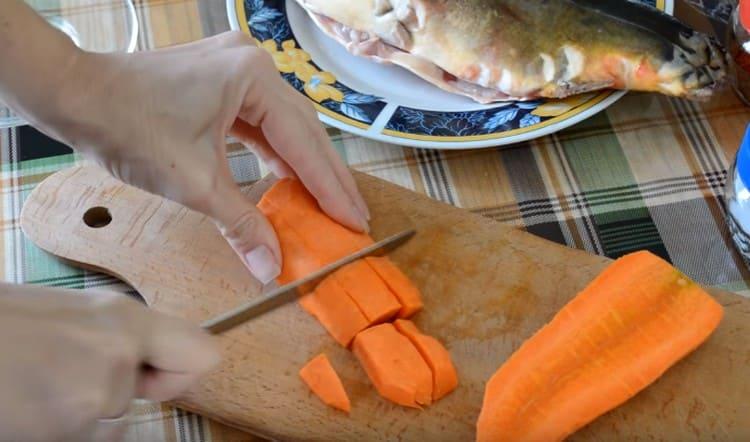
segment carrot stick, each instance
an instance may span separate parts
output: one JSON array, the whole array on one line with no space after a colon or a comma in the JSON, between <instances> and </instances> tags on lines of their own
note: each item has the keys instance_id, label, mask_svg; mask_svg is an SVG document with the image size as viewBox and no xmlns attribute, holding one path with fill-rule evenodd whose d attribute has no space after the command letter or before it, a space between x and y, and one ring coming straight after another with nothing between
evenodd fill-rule
<instances>
[{"instance_id":1,"label":"carrot stick","mask_svg":"<svg viewBox=\"0 0 750 442\"><path fill-rule=\"evenodd\" d=\"M422 309L423 305L420 293L418 289L400 269L387 257L369 257L364 259L381 278L392 292L398 299L402 307L398 314L398 318L408 318Z\"/></svg>"},{"instance_id":2,"label":"carrot stick","mask_svg":"<svg viewBox=\"0 0 750 442\"><path fill-rule=\"evenodd\" d=\"M380 323L393 317L402 307L398 300L388 287L368 264L364 260L360 259L336 271L332 276L358 306L370 324Z\"/></svg>"},{"instance_id":3,"label":"carrot stick","mask_svg":"<svg viewBox=\"0 0 750 442\"><path fill-rule=\"evenodd\" d=\"M722 317L722 307L698 286L663 260L647 252L638 252L621 258L611 265L569 303L544 327L522 345L500 368L487 383L481 412L477 426L477 441L554 441L563 439L604 413L623 403L660 377L666 370L705 341L717 327Z\"/></svg>"},{"instance_id":4,"label":"carrot stick","mask_svg":"<svg viewBox=\"0 0 750 442\"><path fill-rule=\"evenodd\" d=\"M370 324L355 303L337 282L329 276L312 292L300 298L300 303L304 309L318 320L335 340L346 348L359 331L366 329Z\"/></svg>"},{"instance_id":5,"label":"carrot stick","mask_svg":"<svg viewBox=\"0 0 750 442\"><path fill-rule=\"evenodd\" d=\"M432 371L433 382L432 399L434 403L454 390L458 384L457 374L452 362L450 354L444 346L436 339L430 336L422 334L413 322L403 319L399 319L394 322L395 329L408 338L417 349Z\"/></svg>"},{"instance_id":6,"label":"carrot stick","mask_svg":"<svg viewBox=\"0 0 750 442\"><path fill-rule=\"evenodd\" d=\"M381 396L403 406L418 408L422 405L430 405L432 398L432 372L413 344L404 336L398 332L392 324L386 323L362 331L355 338L352 345L352 349Z\"/></svg>"}]
</instances>

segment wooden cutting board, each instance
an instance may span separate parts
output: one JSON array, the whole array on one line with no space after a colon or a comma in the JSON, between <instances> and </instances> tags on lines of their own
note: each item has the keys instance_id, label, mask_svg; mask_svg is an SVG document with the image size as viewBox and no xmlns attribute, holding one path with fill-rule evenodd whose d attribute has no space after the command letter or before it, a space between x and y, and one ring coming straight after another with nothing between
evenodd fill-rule
<instances>
[{"instance_id":1,"label":"wooden cutting board","mask_svg":"<svg viewBox=\"0 0 750 442\"><path fill-rule=\"evenodd\" d=\"M352 354L336 345L317 322L292 303L221 336L224 364L175 405L257 434L285 440L355 440L472 441L486 380L516 349L609 263L606 259L556 245L499 223L440 203L370 176L355 176L374 216L374 235L402 228L406 220L418 229L418 235L391 256L424 292L425 310L415 317L419 328L445 342L459 371L460 385L454 393L422 412L395 406L379 397ZM23 230L40 247L63 258L116 275L135 287L153 309L199 322L258 295L259 287L217 232L213 224L203 216L174 203L122 184L97 168L90 166L62 171L43 181L26 200L21 219ZM595 421L572 438L576 440L737 440L750 438L750 301L728 292L711 291L726 309L725 319L709 341L629 402ZM299 380L297 370L320 351L328 355L351 396L353 408L350 417L322 405ZM264 181L250 189L250 198L257 198L269 184ZM112 217L107 226L88 227L106 222L106 210Z\"/></svg>"}]
</instances>

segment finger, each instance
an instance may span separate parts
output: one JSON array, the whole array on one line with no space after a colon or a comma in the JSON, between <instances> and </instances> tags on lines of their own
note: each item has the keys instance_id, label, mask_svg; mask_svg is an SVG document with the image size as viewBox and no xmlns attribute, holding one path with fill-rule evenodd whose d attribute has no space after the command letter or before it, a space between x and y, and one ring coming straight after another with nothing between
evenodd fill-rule
<instances>
[{"instance_id":1,"label":"finger","mask_svg":"<svg viewBox=\"0 0 750 442\"><path fill-rule=\"evenodd\" d=\"M79 441L84 440L94 442L107 442L123 440L123 436L124 436L129 424L128 416L124 416L114 419L101 419L86 430L86 435L78 435L65 440L77 440Z\"/></svg>"},{"instance_id":2,"label":"finger","mask_svg":"<svg viewBox=\"0 0 750 442\"><path fill-rule=\"evenodd\" d=\"M350 171L340 156L333 147L327 134L322 125L318 125L317 135L320 145L324 146L326 154L328 157L334 171L345 191L350 197L357 207L360 213L369 221L371 217L369 209L357 187L356 183Z\"/></svg>"},{"instance_id":3,"label":"finger","mask_svg":"<svg viewBox=\"0 0 750 442\"><path fill-rule=\"evenodd\" d=\"M212 51L218 48L228 48L248 46L255 46L255 42L251 36L240 31L229 31L211 36L195 41L179 44L157 49L150 52L157 54L162 54L166 53L175 54L185 54L189 53L195 55L197 50L203 49L208 51Z\"/></svg>"},{"instance_id":4,"label":"finger","mask_svg":"<svg viewBox=\"0 0 750 442\"><path fill-rule=\"evenodd\" d=\"M268 142L260 129L249 124L241 119L237 119L230 130L230 134L240 140L245 146L256 154L269 168L277 177L283 178L296 176L291 167L275 152Z\"/></svg>"},{"instance_id":5,"label":"finger","mask_svg":"<svg viewBox=\"0 0 750 442\"><path fill-rule=\"evenodd\" d=\"M149 400L162 402L178 397L190 388L201 376L194 373L178 373L152 369L150 370L144 370L139 377L136 392L136 397Z\"/></svg>"},{"instance_id":6,"label":"finger","mask_svg":"<svg viewBox=\"0 0 750 442\"><path fill-rule=\"evenodd\" d=\"M194 376L199 376L206 373L219 364L221 355L214 338L195 325L185 321L148 310L148 322L142 326L143 355L142 362L155 370Z\"/></svg>"},{"instance_id":7,"label":"finger","mask_svg":"<svg viewBox=\"0 0 750 442\"><path fill-rule=\"evenodd\" d=\"M311 123L299 117L300 123L297 130L289 131L284 128L284 114L290 114L280 105L274 105L273 109L268 113L261 126L264 134L279 154L292 168L305 186L317 200L322 209L336 220L357 231L368 231L369 227L365 216L345 190L332 165L325 146L320 144L320 139L314 135L317 122Z\"/></svg>"},{"instance_id":8,"label":"finger","mask_svg":"<svg viewBox=\"0 0 750 442\"><path fill-rule=\"evenodd\" d=\"M222 234L231 246L240 257L255 278L265 285L271 282L280 274L282 259L280 248L275 230L264 216L230 178L226 178L217 191L216 198L212 199L209 209L209 215L214 219Z\"/></svg>"},{"instance_id":9,"label":"finger","mask_svg":"<svg viewBox=\"0 0 750 442\"><path fill-rule=\"evenodd\" d=\"M306 102L301 101L294 90L281 79L271 63L270 67L258 66L259 70L255 85L262 83L264 87L251 87L245 97L240 117L251 125L260 126L264 135L275 152L287 163L318 202L323 210L342 224L359 231L368 231L368 226L366 218L346 191L332 165L330 156L327 152L329 140L324 141L317 131L322 131L321 124Z\"/></svg>"},{"instance_id":10,"label":"finger","mask_svg":"<svg viewBox=\"0 0 750 442\"><path fill-rule=\"evenodd\" d=\"M100 418L116 418L123 415L127 411L134 396L136 388L136 374L138 367L138 362L136 357L131 358L127 357L123 358L121 354L117 354L110 359L115 361L109 376L110 376L109 382L110 390L107 396L107 401L102 410Z\"/></svg>"}]
</instances>

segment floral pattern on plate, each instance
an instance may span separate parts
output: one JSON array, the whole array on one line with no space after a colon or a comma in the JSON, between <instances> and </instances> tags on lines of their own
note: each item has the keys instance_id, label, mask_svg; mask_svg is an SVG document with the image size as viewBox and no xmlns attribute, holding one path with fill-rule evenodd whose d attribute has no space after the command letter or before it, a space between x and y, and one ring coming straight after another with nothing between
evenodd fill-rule
<instances>
[{"instance_id":1,"label":"floral pattern on plate","mask_svg":"<svg viewBox=\"0 0 750 442\"><path fill-rule=\"evenodd\" d=\"M277 68L285 80L297 90L325 108L362 123L371 124L387 104L377 97L357 92L338 82L333 73L322 71L311 59L310 55L300 48L292 32L286 17L284 0L245 0L244 5L250 31L258 44L272 55Z\"/></svg>"}]
</instances>

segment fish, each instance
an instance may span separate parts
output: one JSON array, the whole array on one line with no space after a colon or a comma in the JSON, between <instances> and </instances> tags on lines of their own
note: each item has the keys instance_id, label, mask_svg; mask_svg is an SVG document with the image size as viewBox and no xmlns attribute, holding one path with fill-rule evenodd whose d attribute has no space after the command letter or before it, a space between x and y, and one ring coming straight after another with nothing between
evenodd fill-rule
<instances>
[{"instance_id":1,"label":"fish","mask_svg":"<svg viewBox=\"0 0 750 442\"><path fill-rule=\"evenodd\" d=\"M627 0L604 1L598 0L296 0L320 29L355 55L400 66L446 91L468 97L480 103L563 98L573 95L603 89L617 89L653 92L696 100L707 100L728 83L729 61L726 51L714 38L696 32L672 17L654 8Z\"/></svg>"}]
</instances>

